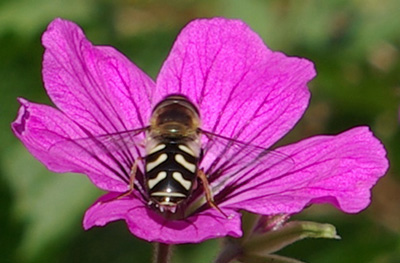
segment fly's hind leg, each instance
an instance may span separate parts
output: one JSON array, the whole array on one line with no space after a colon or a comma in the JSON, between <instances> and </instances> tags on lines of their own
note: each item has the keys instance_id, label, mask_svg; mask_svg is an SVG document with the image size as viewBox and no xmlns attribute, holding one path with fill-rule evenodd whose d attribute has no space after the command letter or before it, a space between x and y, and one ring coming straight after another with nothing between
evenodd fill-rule
<instances>
[{"instance_id":1,"label":"fly's hind leg","mask_svg":"<svg viewBox=\"0 0 400 263\"><path fill-rule=\"evenodd\" d=\"M122 199L124 197L128 196L133 192L135 179L136 177L138 165L138 162L142 160L142 158L140 157L138 158L137 158L132 166L130 173L129 186L129 190L109 200L100 202L101 203L107 203L111 201Z\"/></svg>"},{"instance_id":2,"label":"fly's hind leg","mask_svg":"<svg viewBox=\"0 0 400 263\"><path fill-rule=\"evenodd\" d=\"M117 197L116 198L116 199L120 199L124 197L128 196L132 193L134 189L134 185L137 172L138 164L139 161L142 161L142 158L140 157L138 157L133 164L130 172L129 189L128 191L122 194Z\"/></svg>"},{"instance_id":3,"label":"fly's hind leg","mask_svg":"<svg viewBox=\"0 0 400 263\"><path fill-rule=\"evenodd\" d=\"M197 175L201 180L204 188L205 195L207 202L210 206L218 211L227 218L229 217L217 206L217 205L214 201L210 187L208 180L206 176L206 175L202 169L199 169Z\"/></svg>"}]
</instances>

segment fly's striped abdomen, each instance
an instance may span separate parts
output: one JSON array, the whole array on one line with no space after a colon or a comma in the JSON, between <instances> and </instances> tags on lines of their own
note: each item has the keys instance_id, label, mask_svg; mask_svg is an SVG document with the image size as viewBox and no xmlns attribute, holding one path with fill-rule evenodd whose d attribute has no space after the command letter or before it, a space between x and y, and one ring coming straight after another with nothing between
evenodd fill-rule
<instances>
[{"instance_id":1,"label":"fly's striped abdomen","mask_svg":"<svg viewBox=\"0 0 400 263\"><path fill-rule=\"evenodd\" d=\"M191 193L193 189L193 185L197 175L197 168L199 159L195 151L192 150L188 143L175 141L165 141L157 144L150 149L147 156L145 158L146 180L146 186L148 190L150 200L161 206L177 206L178 203L186 199Z\"/></svg>"}]
</instances>

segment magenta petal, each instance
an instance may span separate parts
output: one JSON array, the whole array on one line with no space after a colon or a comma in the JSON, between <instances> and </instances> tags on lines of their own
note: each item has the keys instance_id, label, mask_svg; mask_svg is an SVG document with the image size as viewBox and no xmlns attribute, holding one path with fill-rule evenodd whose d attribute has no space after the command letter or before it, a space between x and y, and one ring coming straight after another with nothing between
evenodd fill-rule
<instances>
[{"instance_id":1,"label":"magenta petal","mask_svg":"<svg viewBox=\"0 0 400 263\"><path fill-rule=\"evenodd\" d=\"M208 209L208 210L190 217L185 220L168 220L150 209L141 201L135 198L115 199L116 195L112 193L105 195L95 202L86 212L83 223L85 230L95 226L103 226L110 222L118 220L125 220L130 231L136 236L151 242L159 242L171 244L190 243L196 243L201 242L207 239L221 237L229 235L235 237L239 237L242 235L240 217L239 213L229 209L225 210L231 217L227 219L219 212L214 209Z\"/></svg>"},{"instance_id":2,"label":"magenta petal","mask_svg":"<svg viewBox=\"0 0 400 263\"><path fill-rule=\"evenodd\" d=\"M128 184L116 176L115 170L108 169L100 162L108 164L110 168L119 169L113 161L106 156L96 157L81 151L77 153L74 148L66 147L52 150L52 146L58 143L63 143L69 138L76 138L83 137L84 133L77 125L61 112L49 106L36 104L23 99L19 99L21 106L16 119L12 124L12 128L16 136L20 139L30 152L34 156L44 164L50 170L56 172L68 172L85 173L99 187L111 191L127 191Z\"/></svg>"},{"instance_id":3,"label":"magenta petal","mask_svg":"<svg viewBox=\"0 0 400 263\"><path fill-rule=\"evenodd\" d=\"M279 151L292 157L295 162L295 167L288 173L280 174L272 169L264 174L256 175L241 188L232 193L224 206L232 208L243 209L262 214L295 213L300 211L306 206L312 203L330 203L336 206L344 212L355 213L364 209L370 204L370 190L380 177L384 175L388 168L388 162L386 158L386 152L380 141L376 139L367 127L357 127L336 136L316 136L291 145L279 148Z\"/></svg>"},{"instance_id":4,"label":"magenta petal","mask_svg":"<svg viewBox=\"0 0 400 263\"><path fill-rule=\"evenodd\" d=\"M203 122L203 129L214 133L268 147L274 143L292 128L302 115L308 104L310 94L306 85L316 74L312 63L305 59L289 57L279 52L273 52L267 48L260 37L241 21L216 18L196 20L187 25L179 35L169 55L162 68L157 80L157 90L153 101L157 102L166 95L172 93L180 93L186 95L199 107Z\"/></svg>"},{"instance_id":5,"label":"magenta petal","mask_svg":"<svg viewBox=\"0 0 400 263\"><path fill-rule=\"evenodd\" d=\"M151 110L150 100L154 86L153 81L123 55L113 48L104 46L94 46L88 41L80 28L74 23L60 19L55 19L48 27L42 38L45 49L43 64L43 77L46 89L50 97L57 107L93 134L102 134L142 127L148 125L148 121Z\"/></svg>"}]
</instances>

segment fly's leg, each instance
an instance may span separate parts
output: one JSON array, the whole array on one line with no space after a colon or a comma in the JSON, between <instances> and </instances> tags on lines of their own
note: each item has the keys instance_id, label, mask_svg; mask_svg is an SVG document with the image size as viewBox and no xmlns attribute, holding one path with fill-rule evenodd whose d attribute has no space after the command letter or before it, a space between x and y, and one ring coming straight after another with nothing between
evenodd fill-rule
<instances>
[{"instance_id":1,"label":"fly's leg","mask_svg":"<svg viewBox=\"0 0 400 263\"><path fill-rule=\"evenodd\" d=\"M138 166L138 162L142 160L142 158L140 157L138 157L133 164L130 172L129 189L127 192L123 193L116 197L109 200L100 202L101 203L106 203L112 201L121 199L124 197L128 196L133 192L134 188L134 184Z\"/></svg>"},{"instance_id":2,"label":"fly's leg","mask_svg":"<svg viewBox=\"0 0 400 263\"><path fill-rule=\"evenodd\" d=\"M229 217L215 204L211 191L206 175L202 169L199 169L197 175L201 180L204 188L205 195L207 202L210 206L218 211L227 218Z\"/></svg>"},{"instance_id":3,"label":"fly's leg","mask_svg":"<svg viewBox=\"0 0 400 263\"><path fill-rule=\"evenodd\" d=\"M142 158L140 157L138 157L133 164L130 172L129 189L128 191L122 194L117 197L116 198L116 199L120 199L124 197L128 196L132 193L134 189L134 185L139 161L142 161Z\"/></svg>"}]
</instances>

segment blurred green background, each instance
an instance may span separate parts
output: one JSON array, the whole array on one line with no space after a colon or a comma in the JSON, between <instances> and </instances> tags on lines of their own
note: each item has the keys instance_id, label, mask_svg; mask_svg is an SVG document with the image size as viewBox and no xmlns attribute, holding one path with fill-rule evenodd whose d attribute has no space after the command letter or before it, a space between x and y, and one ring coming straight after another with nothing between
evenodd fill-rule
<instances>
[{"instance_id":1,"label":"blurred green background","mask_svg":"<svg viewBox=\"0 0 400 263\"><path fill-rule=\"evenodd\" d=\"M315 62L318 74L311 84L312 99L307 113L296 127L281 143L285 144L318 134L335 134L358 125L368 125L387 147L392 168L373 190L373 199L370 207L358 215L343 214L329 206L314 206L295 217L305 220L333 223L343 240L303 240L277 253L312 263L337 262L347 263L362 262L391 263L400 262L400 141L398 112L400 93L400 0L362 0L342 1L296 0L290 1L232 0L196 1L192 0L148 1L121 0L117 1L1 0L0 5L0 81L1 88L0 167L0 262L115 262L150 262L152 246L132 236L121 221L102 228L96 228L86 232L81 228L81 220L85 210L101 193L82 175L56 175L49 172L26 151L10 131L10 122L15 118L18 107L16 97L21 96L37 102L49 103L41 81L41 58L43 51L39 40L48 23L55 17L61 17L78 22L93 43L115 46L155 79L159 69L180 29L189 21L198 17L222 16L242 19L258 32L270 48L295 56L305 57ZM210 262L218 249L218 240L212 240L202 244L177 246L173 262Z\"/></svg>"}]
</instances>

